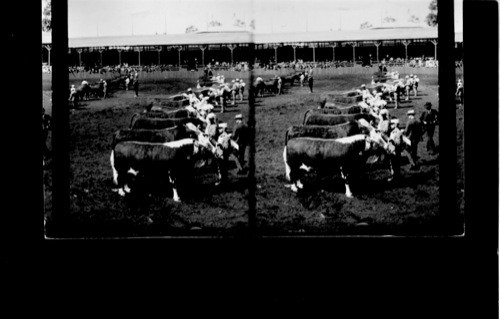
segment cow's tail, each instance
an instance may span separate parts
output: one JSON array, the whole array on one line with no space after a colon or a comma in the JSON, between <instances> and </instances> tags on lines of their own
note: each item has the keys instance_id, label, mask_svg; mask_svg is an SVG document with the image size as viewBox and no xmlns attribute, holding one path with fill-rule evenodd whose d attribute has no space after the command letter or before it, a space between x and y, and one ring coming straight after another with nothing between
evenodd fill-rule
<instances>
[{"instance_id":1,"label":"cow's tail","mask_svg":"<svg viewBox=\"0 0 500 319\"><path fill-rule=\"evenodd\" d=\"M307 116L311 111L312 113L312 109L310 109L306 111L304 115L303 124L304 125L305 125L307 117Z\"/></svg>"},{"instance_id":2,"label":"cow's tail","mask_svg":"<svg viewBox=\"0 0 500 319\"><path fill-rule=\"evenodd\" d=\"M131 130L133 127L134 121L136 117L140 116L140 114L138 113L136 113L132 116L129 127Z\"/></svg>"},{"instance_id":3,"label":"cow's tail","mask_svg":"<svg viewBox=\"0 0 500 319\"><path fill-rule=\"evenodd\" d=\"M286 148L286 146L288 141L288 137L290 128L289 127L286 131L285 136L285 144L284 144Z\"/></svg>"},{"instance_id":4,"label":"cow's tail","mask_svg":"<svg viewBox=\"0 0 500 319\"><path fill-rule=\"evenodd\" d=\"M285 166L285 176L288 181L291 181L290 172L291 174L291 169L287 161L287 146L285 145L283 153L283 158Z\"/></svg>"},{"instance_id":5,"label":"cow's tail","mask_svg":"<svg viewBox=\"0 0 500 319\"><path fill-rule=\"evenodd\" d=\"M112 170L113 178L113 184L117 186L118 186L118 173L116 169L115 164L114 147L113 150L111 152L110 158L110 162Z\"/></svg>"}]
</instances>

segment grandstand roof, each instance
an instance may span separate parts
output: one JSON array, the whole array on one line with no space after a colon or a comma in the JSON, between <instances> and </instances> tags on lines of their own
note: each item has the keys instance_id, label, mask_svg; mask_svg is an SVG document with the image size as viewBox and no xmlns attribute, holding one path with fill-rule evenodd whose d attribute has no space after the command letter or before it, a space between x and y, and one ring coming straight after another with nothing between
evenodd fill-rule
<instances>
[{"instance_id":1,"label":"grandstand roof","mask_svg":"<svg viewBox=\"0 0 500 319\"><path fill-rule=\"evenodd\" d=\"M428 39L438 39L437 28L411 27L403 28L376 28L360 30L329 31L313 32L301 32L254 34L245 31L235 32L200 32L184 34L137 35L125 36L113 36L70 38L68 40L69 48L90 47L135 46L185 45L218 44L236 44L249 43L253 42L257 44L276 43L324 42L369 41ZM42 33L42 44L46 44L51 43L51 37L50 33ZM463 32L455 33L455 42L463 42Z\"/></svg>"}]
</instances>

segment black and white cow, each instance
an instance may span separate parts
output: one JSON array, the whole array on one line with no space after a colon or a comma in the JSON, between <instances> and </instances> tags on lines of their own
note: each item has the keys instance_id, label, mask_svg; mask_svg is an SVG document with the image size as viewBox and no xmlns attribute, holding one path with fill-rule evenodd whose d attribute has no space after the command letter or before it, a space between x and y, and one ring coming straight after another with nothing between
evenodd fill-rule
<instances>
[{"instance_id":1,"label":"black and white cow","mask_svg":"<svg viewBox=\"0 0 500 319\"><path fill-rule=\"evenodd\" d=\"M297 192L299 188L303 188L303 184L300 181L301 173L301 169L304 168L309 171L313 168L318 171L339 171L344 181L346 190L346 196L351 198L353 195L350 188L351 181L351 173L359 168L355 165L360 162L362 154L372 148L373 141L369 136L362 134L358 134L352 136L335 139L329 139L305 137L299 137L288 140L287 144L284 149L283 156L285 164L286 178L292 183L291 187L292 191Z\"/></svg>"},{"instance_id":2,"label":"black and white cow","mask_svg":"<svg viewBox=\"0 0 500 319\"><path fill-rule=\"evenodd\" d=\"M304 118L303 125L335 125L340 124L354 120L364 119L369 122L378 120L374 116L368 113L350 114L323 114L312 112L306 112Z\"/></svg>"}]
</instances>

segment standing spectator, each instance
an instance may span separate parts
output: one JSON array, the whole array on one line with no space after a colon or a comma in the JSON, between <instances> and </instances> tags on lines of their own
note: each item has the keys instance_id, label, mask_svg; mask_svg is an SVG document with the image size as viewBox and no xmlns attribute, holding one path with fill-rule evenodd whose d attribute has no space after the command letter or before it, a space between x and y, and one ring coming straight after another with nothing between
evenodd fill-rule
<instances>
[{"instance_id":1,"label":"standing spectator","mask_svg":"<svg viewBox=\"0 0 500 319\"><path fill-rule=\"evenodd\" d=\"M382 109L380 112L380 120L378 124L377 130L379 131L386 142L390 140L389 139L391 129L391 125L390 121L389 112L387 109Z\"/></svg>"},{"instance_id":2,"label":"standing spectator","mask_svg":"<svg viewBox=\"0 0 500 319\"><path fill-rule=\"evenodd\" d=\"M305 78L304 72L303 71L300 75L300 79L299 77L301 87L303 87L303 83Z\"/></svg>"},{"instance_id":3,"label":"standing spectator","mask_svg":"<svg viewBox=\"0 0 500 319\"><path fill-rule=\"evenodd\" d=\"M242 173L246 169L245 164L245 154L249 141L249 129L247 125L243 123L243 118L242 114L237 114L235 117L236 124L233 131L232 135L232 139L237 143L239 147L238 156L238 160L242 168L237 173Z\"/></svg>"},{"instance_id":4,"label":"standing spectator","mask_svg":"<svg viewBox=\"0 0 500 319\"><path fill-rule=\"evenodd\" d=\"M42 107L42 132L41 139L42 147L43 163L43 167L45 168L47 167L46 162L47 159L51 156L51 152L48 148L46 143L48 135L48 131L51 130L51 116L45 113L45 108Z\"/></svg>"},{"instance_id":5,"label":"standing spectator","mask_svg":"<svg viewBox=\"0 0 500 319\"><path fill-rule=\"evenodd\" d=\"M76 107L76 89L74 84L71 85L69 100L72 104L75 109Z\"/></svg>"},{"instance_id":6,"label":"standing spectator","mask_svg":"<svg viewBox=\"0 0 500 319\"><path fill-rule=\"evenodd\" d=\"M127 90L128 92L130 82L130 78L128 76L125 80L125 90Z\"/></svg>"},{"instance_id":7,"label":"standing spectator","mask_svg":"<svg viewBox=\"0 0 500 319\"><path fill-rule=\"evenodd\" d=\"M435 127L438 123L438 114L437 110L433 109L431 104L432 103L428 102L424 105L426 110L421 114L420 119L421 123L422 123L426 133L427 137L426 150L432 155L436 154L436 149L435 144L433 138Z\"/></svg>"},{"instance_id":8,"label":"standing spectator","mask_svg":"<svg viewBox=\"0 0 500 319\"><path fill-rule=\"evenodd\" d=\"M135 77L133 82L133 86L135 93L135 97L138 97L139 87L139 82L137 78Z\"/></svg>"},{"instance_id":9,"label":"standing spectator","mask_svg":"<svg viewBox=\"0 0 500 319\"><path fill-rule=\"evenodd\" d=\"M463 85L461 79L459 79L457 84L457 88L456 93L455 95L459 98L460 104L464 105L463 104L464 94L464 90Z\"/></svg>"},{"instance_id":10,"label":"standing spectator","mask_svg":"<svg viewBox=\"0 0 500 319\"><path fill-rule=\"evenodd\" d=\"M243 79L238 80L240 81L240 101L243 101L243 97L244 93L245 84L243 80Z\"/></svg>"},{"instance_id":11,"label":"standing spectator","mask_svg":"<svg viewBox=\"0 0 500 319\"><path fill-rule=\"evenodd\" d=\"M282 81L281 77L278 76L277 79L277 94L280 95L282 94Z\"/></svg>"},{"instance_id":12,"label":"standing spectator","mask_svg":"<svg viewBox=\"0 0 500 319\"><path fill-rule=\"evenodd\" d=\"M417 75L413 75L413 82L414 96L417 97L418 90L419 78L418 79Z\"/></svg>"},{"instance_id":13,"label":"standing spectator","mask_svg":"<svg viewBox=\"0 0 500 319\"><path fill-rule=\"evenodd\" d=\"M308 82L310 90L310 93L313 93L313 78L312 69L311 69L309 74L308 77Z\"/></svg>"},{"instance_id":14,"label":"standing spectator","mask_svg":"<svg viewBox=\"0 0 500 319\"><path fill-rule=\"evenodd\" d=\"M210 140L211 140L212 144L216 145L217 140L219 135L218 124L218 122L214 113L209 113L206 118L207 122L207 126L205 130L205 133Z\"/></svg>"},{"instance_id":15,"label":"standing spectator","mask_svg":"<svg viewBox=\"0 0 500 319\"><path fill-rule=\"evenodd\" d=\"M418 144L422 139L422 126L420 121L415 118L415 111L410 109L407 113L408 119L404 133L407 136L411 143L410 150L410 157L411 165L410 169L415 170L413 169L418 169L417 160L418 162L418 156L417 152L418 148Z\"/></svg>"},{"instance_id":16,"label":"standing spectator","mask_svg":"<svg viewBox=\"0 0 500 319\"><path fill-rule=\"evenodd\" d=\"M105 100L107 97L107 83L105 79L103 82L103 96Z\"/></svg>"}]
</instances>

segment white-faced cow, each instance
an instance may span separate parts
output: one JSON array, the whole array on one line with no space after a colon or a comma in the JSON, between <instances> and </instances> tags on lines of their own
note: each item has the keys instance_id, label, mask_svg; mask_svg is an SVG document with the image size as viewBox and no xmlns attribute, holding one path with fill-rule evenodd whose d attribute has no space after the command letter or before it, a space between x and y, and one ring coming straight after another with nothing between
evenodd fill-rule
<instances>
[{"instance_id":1,"label":"white-faced cow","mask_svg":"<svg viewBox=\"0 0 500 319\"><path fill-rule=\"evenodd\" d=\"M201 144L197 140L190 138L164 143L157 143L133 141L123 141L114 146L111 156L111 165L113 173L113 182L119 187L118 192L122 196L131 191L128 179L131 175L136 178L147 176L151 176L168 178L172 187L173 193L173 201L179 202L180 198L177 190L179 178L185 173L183 169L192 157L200 151Z\"/></svg>"},{"instance_id":2,"label":"white-faced cow","mask_svg":"<svg viewBox=\"0 0 500 319\"><path fill-rule=\"evenodd\" d=\"M291 190L297 192L299 188L304 188L300 180L301 176L301 168L305 168L308 172L313 168L318 171L339 171L345 183L346 193L346 197L353 197L350 187L351 181L351 173L357 169L356 164L360 162L361 157L363 153L371 149L373 142L369 136L362 134L336 139L328 139L305 137L301 137L290 139L284 149L283 155L284 159L287 179L292 183Z\"/></svg>"}]
</instances>

